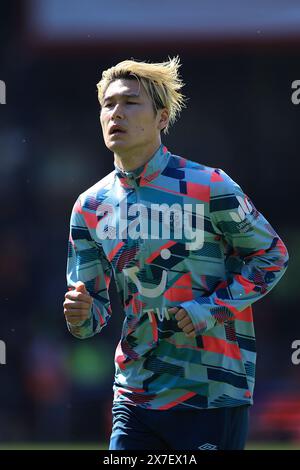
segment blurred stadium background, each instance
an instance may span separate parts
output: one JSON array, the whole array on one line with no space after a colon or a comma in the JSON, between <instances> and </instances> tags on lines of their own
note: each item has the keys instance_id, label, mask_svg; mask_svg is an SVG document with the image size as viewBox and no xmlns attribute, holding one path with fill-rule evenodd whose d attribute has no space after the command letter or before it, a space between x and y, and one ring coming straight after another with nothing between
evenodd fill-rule
<instances>
[{"instance_id":1,"label":"blurred stadium background","mask_svg":"<svg viewBox=\"0 0 300 470\"><path fill-rule=\"evenodd\" d=\"M290 253L290 266L284 278L271 294L254 306L258 353L255 404L252 408L248 448L300 449L300 366L292 364L292 341L300 339L299 280L299 144L300 107L291 103L292 82L300 78L300 3L295 0L255 0L249 1L223 0L153 0L149 2L134 0L87 0L83 2L76 0L1 0L0 5L0 79L6 83L6 105L0 105L0 194L1 198L0 337L6 344L7 365L0 365L0 448L105 448L110 434L114 350L119 339L122 315L113 284L111 292L114 313L109 326L95 338L82 342L74 338L67 332L63 316L62 304L66 286L65 276L69 215L76 196L112 170L114 160L102 141L96 87L102 70L126 58L157 61L179 54L183 65L181 70L189 103L180 120L163 140L172 152L211 166L221 167L237 180L285 241Z\"/></svg>"}]
</instances>

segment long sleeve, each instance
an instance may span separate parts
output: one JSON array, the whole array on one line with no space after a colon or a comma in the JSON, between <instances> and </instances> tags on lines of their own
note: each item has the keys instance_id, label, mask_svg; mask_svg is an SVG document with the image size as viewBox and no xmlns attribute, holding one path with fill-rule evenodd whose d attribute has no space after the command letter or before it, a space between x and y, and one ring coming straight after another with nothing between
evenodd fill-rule
<instances>
[{"instance_id":1,"label":"long sleeve","mask_svg":"<svg viewBox=\"0 0 300 470\"><path fill-rule=\"evenodd\" d=\"M265 218L257 211L252 202L243 192L241 188L222 170L215 170L211 181L210 210L210 221L217 238L224 245L226 278L216 286L215 290L207 296L197 297L193 300L179 304L188 312L195 327L196 335L205 333L220 322L246 318L251 304L265 296L277 283L283 275L287 267L288 261L288 254L285 245Z\"/></svg>"},{"instance_id":2,"label":"long sleeve","mask_svg":"<svg viewBox=\"0 0 300 470\"><path fill-rule=\"evenodd\" d=\"M67 270L67 283L69 290L73 289L77 281L81 281L85 283L86 288L93 299L89 318L75 326L70 325L67 321L68 330L77 338L84 339L92 336L101 331L104 326L106 326L111 314L111 309L108 290L111 278L111 267L105 255L101 246L94 241L86 224L79 197L72 210L70 225L70 231L68 245Z\"/></svg>"}]
</instances>

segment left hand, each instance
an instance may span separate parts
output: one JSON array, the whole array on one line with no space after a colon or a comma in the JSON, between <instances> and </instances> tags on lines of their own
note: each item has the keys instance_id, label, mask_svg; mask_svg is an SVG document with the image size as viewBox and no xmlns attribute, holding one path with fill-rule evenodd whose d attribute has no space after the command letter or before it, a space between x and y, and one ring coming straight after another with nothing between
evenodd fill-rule
<instances>
[{"instance_id":1,"label":"left hand","mask_svg":"<svg viewBox=\"0 0 300 470\"><path fill-rule=\"evenodd\" d=\"M168 310L169 314L174 315L177 322L178 327L184 332L187 337L194 338L196 337L195 329L191 319L189 315L185 309L177 307L171 307L173 308L168 308Z\"/></svg>"}]
</instances>

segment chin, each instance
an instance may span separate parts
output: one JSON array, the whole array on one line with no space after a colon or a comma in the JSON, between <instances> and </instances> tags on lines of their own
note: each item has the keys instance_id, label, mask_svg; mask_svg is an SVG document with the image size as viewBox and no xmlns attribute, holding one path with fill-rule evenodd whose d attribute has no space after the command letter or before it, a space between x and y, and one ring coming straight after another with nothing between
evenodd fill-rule
<instances>
[{"instance_id":1,"label":"chin","mask_svg":"<svg viewBox=\"0 0 300 470\"><path fill-rule=\"evenodd\" d=\"M107 142L106 145L109 150L116 152L120 150L127 150L125 149L129 148L128 144L126 145L125 143L119 142Z\"/></svg>"},{"instance_id":2,"label":"chin","mask_svg":"<svg viewBox=\"0 0 300 470\"><path fill-rule=\"evenodd\" d=\"M120 139L112 140L109 139L106 141L106 145L108 149L114 152L123 151L127 151L133 146L128 143L130 142L125 142L124 140Z\"/></svg>"}]
</instances>

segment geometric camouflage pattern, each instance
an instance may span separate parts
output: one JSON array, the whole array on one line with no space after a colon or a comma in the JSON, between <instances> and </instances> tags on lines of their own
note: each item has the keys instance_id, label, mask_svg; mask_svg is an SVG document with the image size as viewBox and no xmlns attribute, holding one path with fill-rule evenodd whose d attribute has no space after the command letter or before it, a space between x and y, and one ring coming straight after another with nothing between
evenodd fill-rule
<instances>
[{"instance_id":1,"label":"geometric camouflage pattern","mask_svg":"<svg viewBox=\"0 0 300 470\"><path fill-rule=\"evenodd\" d=\"M172 154L162 145L146 164L131 172L121 171L116 165L113 171L78 197L71 216L67 271L68 288L72 289L78 280L84 282L93 300L89 319L74 327L68 324L69 331L76 337L83 339L95 335L107 324L112 313L108 292L110 281L113 275L125 316L121 337L115 355L114 403L125 402L146 408L158 410L229 407L253 403L256 355L255 337L251 305L269 292L285 272L288 260L286 247L271 226L237 184L222 170L208 167ZM162 235L162 213L158 210L141 215L140 223L135 225L137 233L143 228L143 237L126 236L123 224L125 217L120 208L125 202L128 208L138 203L149 209L153 204L184 205L189 203L192 228L197 228L197 217L202 219L203 245L193 250L187 243L188 239L185 233L175 239L176 216L170 215L170 233L166 239ZM187 310L195 327L197 338L188 338L180 329L175 318L167 313L167 307L181 306ZM161 229L161 237L151 238L151 226ZM134 224L137 217L127 212L129 222ZM200 217L196 210L198 204L203 210ZM99 236L99 226L106 237Z\"/></svg>"}]
</instances>

